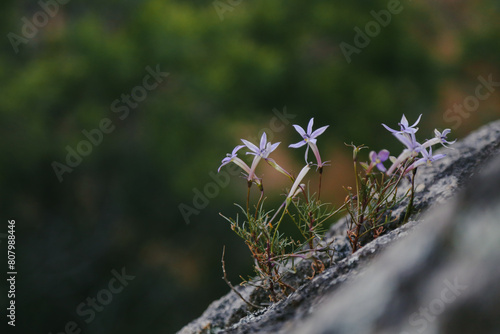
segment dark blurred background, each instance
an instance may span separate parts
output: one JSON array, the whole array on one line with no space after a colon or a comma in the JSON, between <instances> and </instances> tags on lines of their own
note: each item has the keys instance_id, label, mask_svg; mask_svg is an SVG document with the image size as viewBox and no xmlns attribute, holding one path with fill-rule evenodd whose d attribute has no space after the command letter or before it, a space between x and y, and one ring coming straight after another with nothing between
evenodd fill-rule
<instances>
[{"instance_id":1,"label":"dark blurred background","mask_svg":"<svg viewBox=\"0 0 500 334\"><path fill-rule=\"evenodd\" d=\"M300 139L290 124L306 125L315 116L315 127L331 125L318 142L324 158L333 162L325 171L324 200L339 204L345 195L341 187L351 182L351 152L344 142L369 145L372 149L402 149L379 123L395 127L404 112L412 123L422 112L419 139L431 138L433 129L454 128L450 138L460 138L477 127L499 117L500 96L494 83L480 89L482 99L475 98L478 86L489 80L500 82L500 6L497 0L464 1L385 1L205 0L54 1L3 0L0 5L0 30L3 34L0 57L1 195L2 228L0 236L1 254L6 254L7 219L16 220L17 288L17 329L23 333L61 333L72 321L85 333L173 333L202 312L210 302L229 291L221 277L220 257L225 244L228 275L234 284L252 272L249 252L218 214L235 215L234 203L245 203L245 180L232 176L229 185L209 188L221 160L243 138L256 139L264 129L273 140L283 142L272 157L296 174L303 163L303 150L292 151L286 147ZM257 173L265 178L269 208L280 201L287 179L263 167ZM119 293L109 293L109 282L122 270L133 277ZM90 309L87 298L98 298L93 319L81 312ZM3 283L0 298L3 311L7 307L6 287ZM96 145L85 146L86 134L93 134ZM212 196L205 201L194 194L208 190ZM187 220L178 208L192 207ZM66 156L73 150L83 152L80 158ZM387 18L388 6L399 11ZM367 36L357 37L356 26ZM466 103L466 112L455 108ZM346 58L346 42L352 52ZM370 24L377 16L382 23Z\"/></svg>"}]
</instances>

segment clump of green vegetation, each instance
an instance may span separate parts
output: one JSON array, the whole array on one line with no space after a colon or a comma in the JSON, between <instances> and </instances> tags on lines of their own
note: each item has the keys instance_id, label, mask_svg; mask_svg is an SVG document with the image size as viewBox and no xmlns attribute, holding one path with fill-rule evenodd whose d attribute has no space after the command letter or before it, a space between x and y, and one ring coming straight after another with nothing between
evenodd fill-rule
<instances>
[{"instance_id":1,"label":"clump of green vegetation","mask_svg":"<svg viewBox=\"0 0 500 334\"><path fill-rule=\"evenodd\" d=\"M295 259L310 260L313 276L325 269L321 254L330 254L334 251L324 239L325 223L341 212L347 211L348 217L347 237L354 252L367 242L384 233L386 225L391 222L391 210L407 198L408 202L404 222L408 221L413 209L414 183L417 168L424 164L429 164L444 157L444 154L432 155L432 146L439 144L452 144L445 139L450 129L440 132L435 129L435 137L420 144L416 139L417 125L421 117L411 126L403 114L400 124L400 130L394 130L383 124L405 147L398 157L390 156L389 150L370 151L368 162L359 162L359 154L366 146L348 145L353 148L353 159L356 182L355 189L346 188L348 194L343 205L334 210L329 203L324 203L320 200L322 173L328 162L323 162L317 145L317 139L329 126L323 126L313 132L314 119L310 120L306 131L300 125L293 125L302 138L300 142L288 146L292 148L306 147L305 156L306 163L296 177L268 156L281 144L268 142L266 132L262 134L259 146L242 139L243 145L236 146L222 161L220 168L229 163L235 163L243 170L247 183L247 198L245 207L238 205L242 213L233 218L223 217L229 222L232 230L245 242L254 260L254 269L257 277L245 282L255 285L266 290L272 302L276 302L296 289L283 281L283 274L295 271ZM277 209L267 211L264 207L265 201L263 179L258 177L255 172L260 161L265 161L278 172L290 179L291 185L283 202ZM317 193L311 193L303 182L314 166L319 179ZM293 238L279 230L284 219L291 221L297 227L299 238ZM255 156L250 166L236 155L241 148L246 148L249 154ZM255 205L250 205L250 191L255 184L261 195ZM402 194L398 194L398 188L404 178L409 179L411 187ZM223 257L222 261L225 281L235 290L227 279ZM315 162L308 162L309 150L313 152ZM393 164L387 169L384 165L388 160ZM240 295L252 307L261 307L246 300Z\"/></svg>"}]
</instances>

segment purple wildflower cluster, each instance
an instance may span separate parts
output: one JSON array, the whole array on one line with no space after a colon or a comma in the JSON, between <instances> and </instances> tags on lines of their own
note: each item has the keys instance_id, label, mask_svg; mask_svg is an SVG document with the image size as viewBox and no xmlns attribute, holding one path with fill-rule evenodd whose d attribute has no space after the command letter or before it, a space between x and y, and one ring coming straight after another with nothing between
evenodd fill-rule
<instances>
[{"instance_id":1,"label":"purple wildflower cluster","mask_svg":"<svg viewBox=\"0 0 500 334\"><path fill-rule=\"evenodd\" d=\"M302 139L298 142L289 145L290 149L305 147L305 165L295 177L270 157L280 144L270 142L265 131L261 136L259 146L244 139L221 162L219 169L230 163L234 163L242 169L248 185L247 191L246 210L238 205L243 212L245 220L242 224L236 219L224 217L231 225L231 229L239 236L244 239L254 259L256 273L261 279L262 287L267 290L272 301L276 301L295 289L282 281L282 268L288 265L288 260L298 258L311 260L313 272L321 272L325 267L319 253L332 251L324 241L324 231L322 227L325 221L342 211L347 211L349 219L346 233L353 253L367 242L380 236L390 224L400 218L391 216L392 209L405 199L409 198L403 222L407 222L412 213L415 190L415 174L419 166L444 158L444 154L433 154L432 147L438 143L446 147L456 141L448 142L447 137L451 130L434 131L434 137L421 143L416 140L417 127L422 115L411 126L403 114L397 130L382 124L405 147L398 157L391 156L389 150L370 151L368 162L357 162L357 155L365 146L348 145L353 147L354 171L356 183L355 188L346 187L347 195L343 205L335 210L328 210L328 206L320 201L322 173L327 162L322 160L318 146L318 137L328 129L328 125L313 129L314 118L310 119L306 129L295 124L293 126ZM256 171L260 161L264 161L280 173L289 178L292 183L285 200L276 210L264 211L264 190L262 179L257 176ZM306 185L302 181L308 173L313 165L319 175L318 191L314 194L306 190ZM280 225L285 217L298 228L301 238L296 240L280 232ZM401 180L407 176L411 182L411 188L402 196L398 196L398 187ZM250 191L254 183L260 191L260 198L255 206L250 207ZM237 156L241 149L246 149L246 155L252 155L253 159L250 165ZM315 161L309 161L309 151L312 151ZM357 165L363 166L364 170L358 173ZM230 287L235 289L227 279L224 272L224 278ZM388 168L384 165L388 160L393 164ZM296 198L299 194L303 194L304 200ZM374 173L375 167L380 173Z\"/></svg>"},{"instance_id":2,"label":"purple wildflower cluster","mask_svg":"<svg viewBox=\"0 0 500 334\"><path fill-rule=\"evenodd\" d=\"M325 126L313 131L314 118L311 118L307 127L307 132L300 126L295 124L293 125L297 132L302 136L303 140L297 143L288 146L292 148L299 148L307 144L305 155L306 165L299 174L296 179L287 171L279 165L269 156L279 146L280 142L272 143L267 141L267 136L265 132L261 135L260 145L258 146L245 139L240 139L244 145L237 145L231 153L226 156L222 161L218 171L225 165L232 162L239 166L244 172L250 186L253 182L261 188L261 179L255 175L255 171L260 161L263 160L278 171L292 180L293 184L289 197L293 197L296 192L296 189L300 186L300 182L310 168L311 163L307 161L310 147L316 159L316 164L318 169L324 167L327 163L322 161L317 144L317 137L321 135L329 126ZM245 147L249 150L246 154L254 155L251 167L237 156L237 151Z\"/></svg>"},{"instance_id":3,"label":"purple wildflower cluster","mask_svg":"<svg viewBox=\"0 0 500 334\"><path fill-rule=\"evenodd\" d=\"M404 162L410 159L415 159L411 165L401 172L406 173L424 164L430 165L434 161L444 158L447 155L443 154L432 155L432 146L439 144L444 146L452 144L456 141L448 142L446 138L451 130L446 128L442 133L435 129L435 137L426 141L422 144L417 142L415 133L419 130L416 126L420 121L422 115L420 115L415 123L411 127L404 114L399 124L400 130L395 130L382 123L382 125L390 132L406 147L400 155L396 158L392 158L392 165L387 171L383 164L389 157L389 153L386 149L378 153L372 152L370 154L371 164L377 166L377 168L388 175L391 175L396 170L401 168ZM420 154L421 158L416 159Z\"/></svg>"},{"instance_id":4,"label":"purple wildflower cluster","mask_svg":"<svg viewBox=\"0 0 500 334\"><path fill-rule=\"evenodd\" d=\"M446 147L456 141L448 142L447 137L451 130L446 128L442 133L436 129L434 131L435 137L425 141L422 145L416 140L417 126L420 121L422 115L420 115L414 124L410 125L404 114L401 120L398 124L401 129L395 130L384 124L381 124L398 139L405 147L401 154L397 158L391 156L388 150L384 149L378 152L372 151L369 154L369 163L367 168L370 172L374 166L376 168L389 176L402 167L404 162L413 159L413 163L402 172L406 173L424 164L430 165L434 161L444 158L446 154L439 154L433 155L432 146L440 144ZM262 180L255 175L256 167L262 159L274 168L294 181L292 175L276 163L276 162L268 156L279 146L280 142L274 143L268 142L266 133L263 133L260 142L260 147L244 139L241 139L244 145L239 145L234 148L231 154L227 154L227 157L223 159L219 171L225 165L231 162L235 163L245 172L248 181L260 185ZM293 125L296 130L303 139L297 143L288 145L291 148L299 148L307 144L305 155L305 160L307 165L314 164L308 161L308 153L310 148L316 160L316 165L318 169L325 167L327 162L322 161L317 144L317 137L324 133L329 126L323 126L313 131L314 118L311 118L307 127L307 131L299 125ZM237 152L245 146L249 151L245 153L255 156L250 167L237 156ZM387 169L383 164L389 159L393 164Z\"/></svg>"}]
</instances>

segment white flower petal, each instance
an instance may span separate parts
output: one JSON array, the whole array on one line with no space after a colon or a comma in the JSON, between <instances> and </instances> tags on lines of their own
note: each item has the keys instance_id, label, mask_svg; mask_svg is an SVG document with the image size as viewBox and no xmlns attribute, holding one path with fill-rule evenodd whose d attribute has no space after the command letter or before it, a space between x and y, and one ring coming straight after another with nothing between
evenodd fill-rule
<instances>
[{"instance_id":1,"label":"white flower petal","mask_svg":"<svg viewBox=\"0 0 500 334\"><path fill-rule=\"evenodd\" d=\"M417 120L411 127L412 128L413 128L419 123L422 116L422 115L421 113Z\"/></svg>"},{"instance_id":2,"label":"white flower petal","mask_svg":"<svg viewBox=\"0 0 500 334\"><path fill-rule=\"evenodd\" d=\"M409 125L408 121L404 114L403 115L401 121L401 123L406 129Z\"/></svg>"},{"instance_id":3,"label":"white flower petal","mask_svg":"<svg viewBox=\"0 0 500 334\"><path fill-rule=\"evenodd\" d=\"M278 142L274 144L269 145L271 146L269 148L268 146L267 152L270 153L272 152L279 146L280 142Z\"/></svg>"},{"instance_id":4,"label":"white flower petal","mask_svg":"<svg viewBox=\"0 0 500 334\"><path fill-rule=\"evenodd\" d=\"M311 134L311 138L315 138L322 134L329 126L329 125L325 126L324 126L316 130Z\"/></svg>"},{"instance_id":5,"label":"white flower petal","mask_svg":"<svg viewBox=\"0 0 500 334\"><path fill-rule=\"evenodd\" d=\"M308 172L310 170L310 166L308 165L306 165L300 172L292 186L292 187L287 198L292 198L293 196L296 192L298 187L299 187L300 183L305 176Z\"/></svg>"},{"instance_id":6,"label":"white flower petal","mask_svg":"<svg viewBox=\"0 0 500 334\"><path fill-rule=\"evenodd\" d=\"M244 145L239 145L235 147L232 152L231 156L234 156L232 157L236 156L237 151L246 146Z\"/></svg>"},{"instance_id":7,"label":"white flower petal","mask_svg":"<svg viewBox=\"0 0 500 334\"><path fill-rule=\"evenodd\" d=\"M265 150L267 142L267 136L265 132L264 131L261 137L260 144L260 150Z\"/></svg>"},{"instance_id":8,"label":"white flower petal","mask_svg":"<svg viewBox=\"0 0 500 334\"><path fill-rule=\"evenodd\" d=\"M246 147L255 153L259 153L259 151L260 151L258 147L252 143L244 139L241 139L241 140L245 145Z\"/></svg>"},{"instance_id":9,"label":"white flower petal","mask_svg":"<svg viewBox=\"0 0 500 334\"><path fill-rule=\"evenodd\" d=\"M306 133L302 127L298 125L296 125L294 124L293 126L300 135L304 138L305 138L306 134Z\"/></svg>"},{"instance_id":10,"label":"white flower petal","mask_svg":"<svg viewBox=\"0 0 500 334\"><path fill-rule=\"evenodd\" d=\"M382 124L386 129L392 133L396 133L400 131L398 131L394 130L386 125L382 123Z\"/></svg>"},{"instance_id":11,"label":"white flower petal","mask_svg":"<svg viewBox=\"0 0 500 334\"><path fill-rule=\"evenodd\" d=\"M297 143L289 145L290 148L299 148L307 144L306 143L303 139L303 141L301 141Z\"/></svg>"},{"instance_id":12,"label":"white flower petal","mask_svg":"<svg viewBox=\"0 0 500 334\"><path fill-rule=\"evenodd\" d=\"M311 135L312 131L313 124L314 122L314 118L311 118L311 119L308 124L307 130L307 134Z\"/></svg>"}]
</instances>

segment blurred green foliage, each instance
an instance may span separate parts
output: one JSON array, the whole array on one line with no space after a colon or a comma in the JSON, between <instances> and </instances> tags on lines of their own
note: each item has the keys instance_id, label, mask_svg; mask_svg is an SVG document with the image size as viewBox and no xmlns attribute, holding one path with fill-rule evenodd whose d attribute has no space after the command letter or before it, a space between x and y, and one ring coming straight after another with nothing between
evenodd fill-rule
<instances>
[{"instance_id":1,"label":"blurred green foliage","mask_svg":"<svg viewBox=\"0 0 500 334\"><path fill-rule=\"evenodd\" d=\"M232 204L245 197L237 177L186 225L177 207L181 203L192 205L194 188L202 189L211 179L208 173L216 170L222 158L243 138L253 136L274 117L272 110L286 107L295 122L303 125L314 116L321 125L331 124L319 148L350 154L343 142L364 143L375 149L400 147L380 126L382 122L394 126L404 112L412 122L421 112L429 116L421 127L424 136L434 128L451 127L443 118L444 111L473 93L479 75L500 79L498 6L494 0L470 3L402 2L403 10L348 63L338 45L342 42L354 44L354 26L362 28L373 18L369 11L386 9L388 1L285 1L243 0L220 18L211 1L149 0L69 1L16 53L6 35L11 32L21 34L23 16L29 19L42 8L38 2L6 0L0 4L0 29L5 36L0 57L0 114L2 162L0 166L1 211L18 222L20 277L19 308L22 321L38 331L61 331L67 321L76 320L87 333L172 332L201 313L208 303L228 290L221 278L220 257L223 243L228 245L227 264L233 283L251 270L247 252L217 213L234 210ZM106 285L110 271L124 266L138 278L88 325L74 313L77 305ZM54 161L65 163L68 145L74 149L85 137L81 131L96 129L103 118L109 118L115 128L59 183L52 167ZM123 119L111 109L112 102L142 85L147 66L158 67L171 75ZM495 92L454 134L459 135L498 117L499 95ZM283 143L280 150L296 140L290 126L275 138ZM300 165L303 152L293 152L294 159ZM327 172L336 174L336 164Z\"/></svg>"}]
</instances>

